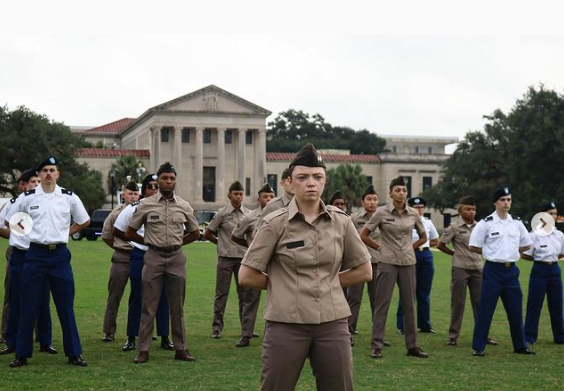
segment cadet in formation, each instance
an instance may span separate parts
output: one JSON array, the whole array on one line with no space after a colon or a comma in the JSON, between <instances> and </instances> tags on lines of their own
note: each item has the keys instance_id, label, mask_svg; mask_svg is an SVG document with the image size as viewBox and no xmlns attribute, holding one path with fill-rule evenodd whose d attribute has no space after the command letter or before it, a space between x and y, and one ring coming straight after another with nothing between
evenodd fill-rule
<instances>
[{"instance_id":1,"label":"cadet in formation","mask_svg":"<svg viewBox=\"0 0 564 391\"><path fill-rule=\"evenodd\" d=\"M139 333L142 308L142 272L144 264L144 258L148 248L146 245L130 241L133 248L130 257L129 280L130 278L130 292L128 309L127 332L127 339L122 348L123 351L130 351L136 348L135 340ZM172 350L175 348L169 338L169 316L170 314L166 290L166 281L163 285L161 296L157 309L156 318L156 323L157 335L161 336L161 348L167 350ZM126 241L125 232L139 204L139 200L124 208L117 218L114 224L113 235L116 237ZM157 174L150 174L145 177L142 183L141 192L141 198L148 198L158 193ZM137 232L140 236L144 236L144 225Z\"/></svg>"},{"instance_id":2,"label":"cadet in formation","mask_svg":"<svg viewBox=\"0 0 564 391\"><path fill-rule=\"evenodd\" d=\"M28 304L20 311L20 321L17 336L15 358L9 366L18 367L27 364L27 359L32 356L33 334L34 323L40 310L40 304L44 299L48 283L57 310L63 334L63 346L69 364L80 366L88 365L81 357L82 351L73 308L75 289L71 263L71 254L67 247L69 235L76 233L88 226L91 221L79 197L71 191L62 188L57 185L59 173L57 160L52 156L39 165L37 170L42 184L35 189L27 191L19 197L6 218L7 223L16 212L24 212L31 216L34 225L29 233L30 246L25 256L25 263L21 278L21 302ZM71 217L74 222L71 226Z\"/></svg>"},{"instance_id":3,"label":"cadet in formation","mask_svg":"<svg viewBox=\"0 0 564 391\"><path fill-rule=\"evenodd\" d=\"M104 336L103 341L108 342L114 341L117 325L116 321L119 307L129 276L130 268L130 258L132 250L131 244L118 237L114 237L113 232L113 227L116 220L123 209L132 203L137 201L139 197L139 190L137 184L133 181L126 183L123 193L124 203L117 206L108 216L104 222L101 236L104 242L114 250L111 260L111 266L108 284L108 296L104 318L103 327Z\"/></svg>"},{"instance_id":4,"label":"cadet in formation","mask_svg":"<svg viewBox=\"0 0 564 391\"><path fill-rule=\"evenodd\" d=\"M243 260L239 275L240 282L243 286L268 290L265 313L266 325L262 356L261 390L294 390L306 358L309 356L318 390L353 390L352 357L347 319L351 313L341 288L370 280L372 276L370 257L349 217L337 208L325 205L320 199L326 180L326 170L322 158L310 143L299 151L290 165L290 183L295 191L295 196L288 206L266 216ZM343 264L345 271L339 272Z\"/></svg>"},{"instance_id":5,"label":"cadet in formation","mask_svg":"<svg viewBox=\"0 0 564 391\"><path fill-rule=\"evenodd\" d=\"M515 353L522 354L535 354L527 346L524 333L522 314L522 292L519 280L519 270L516 264L522 252L529 249L532 243L530 236L520 219L509 214L512 202L511 192L507 186L494 192L492 201L495 206L495 212L480 221L472 231L469 242L470 250L481 255L486 261L484 266L480 297L475 325L472 345L474 356L484 356L490 327L498 300L501 297L509 321L511 336Z\"/></svg>"},{"instance_id":6,"label":"cadet in formation","mask_svg":"<svg viewBox=\"0 0 564 391\"><path fill-rule=\"evenodd\" d=\"M234 277L237 289L238 299L239 317L242 330L240 338L235 347L245 347L249 345L249 341L253 334L260 295L250 289L239 286L238 273L245 252L245 248L238 245L231 240L232 233L236 226L242 221L243 217L251 211L242 205L244 197L244 187L237 181L230 185L227 196L230 201L227 205L219 209L206 229L204 235L206 239L217 245L217 255L218 255L212 327L212 338L217 339L221 338L224 326L224 315L231 285L231 278Z\"/></svg>"},{"instance_id":7,"label":"cadet in formation","mask_svg":"<svg viewBox=\"0 0 564 391\"><path fill-rule=\"evenodd\" d=\"M10 256L9 265L9 309L8 324L6 336L6 347L0 351L0 355L7 355L15 352L17 334L19 325L21 308L20 294L21 288L21 277L25 262L25 257L30 244L28 236L12 232L8 229L0 233L1 235L9 239ZM46 284L44 295L42 295L39 311L39 315L36 324L36 338L40 344L40 352L44 352L52 354L58 354L57 350L52 346L52 328L50 312L50 297L48 284ZM18 182L26 184L26 190L34 190L40 183L40 179L35 170L30 168L21 175ZM9 202L0 214L0 221L5 222L7 216L11 208L16 202L18 198L14 197Z\"/></svg>"},{"instance_id":8,"label":"cadet in formation","mask_svg":"<svg viewBox=\"0 0 564 391\"><path fill-rule=\"evenodd\" d=\"M525 325L525 337L528 344L533 346L537 343L539 321L544 299L546 295L554 344L564 344L563 294L561 269L557 262L564 256L564 234L560 231L553 227L552 231L548 234L541 228L532 230L530 234L532 241L531 248L521 254L523 258L534 262L530 276ZM541 208L541 212L550 214L555 222L557 217L557 210L555 202L551 202Z\"/></svg>"},{"instance_id":9,"label":"cadet in formation","mask_svg":"<svg viewBox=\"0 0 564 391\"><path fill-rule=\"evenodd\" d=\"M160 166L157 173L159 190L155 195L144 199L138 206L126 230L126 239L149 246L144 258L144 264L142 277L143 287L142 313L139 340L139 355L133 360L137 364L146 363L149 359L149 349L152 341L154 320L165 280L170 311L172 334L176 360L195 361L194 357L188 352L184 317L184 307L186 283L186 258L182 250L183 245L191 243L199 238L199 227L192 208L189 203L174 194L176 182L176 169L168 162ZM141 226L145 228L144 237L137 233Z\"/></svg>"},{"instance_id":10,"label":"cadet in formation","mask_svg":"<svg viewBox=\"0 0 564 391\"><path fill-rule=\"evenodd\" d=\"M288 168L283 171L279 185L284 189L282 195L271 200L265 207L255 227L256 227L255 232L259 228L262 223L262 219L271 213L283 207L287 206L294 196L294 191L291 185L290 171Z\"/></svg>"},{"instance_id":11,"label":"cadet in formation","mask_svg":"<svg viewBox=\"0 0 564 391\"><path fill-rule=\"evenodd\" d=\"M385 206L378 208L362 230L360 236L366 245L376 250L380 250L380 255L376 280L376 305L374 313L372 336L372 348L371 357L377 359L382 358L382 351L385 341L385 327L390 304L395 284L398 284L404 319L404 332L408 356L427 358L428 354L422 351L418 345L417 332L415 320L415 296L416 282L415 267L416 261L414 249L418 248L427 241L427 234L422 221L416 210L408 206L406 202L407 194L407 186L404 177L399 177L391 181L389 195L392 202ZM374 241L371 236L378 227L380 231L381 244ZM417 242L412 243L412 232L414 228L419 236Z\"/></svg>"}]
</instances>

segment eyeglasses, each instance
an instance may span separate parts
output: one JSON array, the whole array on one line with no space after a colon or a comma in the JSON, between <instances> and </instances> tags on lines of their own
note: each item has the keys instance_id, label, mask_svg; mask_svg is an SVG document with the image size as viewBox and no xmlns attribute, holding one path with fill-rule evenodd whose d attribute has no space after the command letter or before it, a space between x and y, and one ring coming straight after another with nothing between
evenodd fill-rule
<instances>
[{"instance_id":1,"label":"eyeglasses","mask_svg":"<svg viewBox=\"0 0 564 391\"><path fill-rule=\"evenodd\" d=\"M159 187L158 184L149 184L148 186L147 184L147 189L151 189L152 191L152 189L156 190L160 188Z\"/></svg>"}]
</instances>

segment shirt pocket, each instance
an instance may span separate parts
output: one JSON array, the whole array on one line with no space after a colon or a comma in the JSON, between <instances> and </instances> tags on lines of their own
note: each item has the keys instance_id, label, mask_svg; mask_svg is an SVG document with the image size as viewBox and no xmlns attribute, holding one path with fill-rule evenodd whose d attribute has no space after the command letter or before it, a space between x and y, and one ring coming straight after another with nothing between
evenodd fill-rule
<instances>
[{"instance_id":1,"label":"shirt pocket","mask_svg":"<svg viewBox=\"0 0 564 391\"><path fill-rule=\"evenodd\" d=\"M70 227L71 215L70 210L70 206L66 204L62 205L56 204L53 209L54 213L54 219L57 223L58 228L62 229Z\"/></svg>"}]
</instances>

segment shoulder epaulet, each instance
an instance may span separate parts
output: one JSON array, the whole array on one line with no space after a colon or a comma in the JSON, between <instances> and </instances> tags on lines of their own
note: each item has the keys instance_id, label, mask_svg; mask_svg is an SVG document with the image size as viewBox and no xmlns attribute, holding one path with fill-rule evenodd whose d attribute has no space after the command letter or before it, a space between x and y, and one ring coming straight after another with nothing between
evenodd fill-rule
<instances>
[{"instance_id":1,"label":"shoulder epaulet","mask_svg":"<svg viewBox=\"0 0 564 391\"><path fill-rule=\"evenodd\" d=\"M493 220L493 216L486 216L488 217L484 218L484 221L488 222Z\"/></svg>"},{"instance_id":2,"label":"shoulder epaulet","mask_svg":"<svg viewBox=\"0 0 564 391\"><path fill-rule=\"evenodd\" d=\"M519 216L513 215L511 215L512 219L517 220L521 221L519 220L521 220Z\"/></svg>"},{"instance_id":3,"label":"shoulder epaulet","mask_svg":"<svg viewBox=\"0 0 564 391\"><path fill-rule=\"evenodd\" d=\"M65 189L61 189L62 194L65 194L71 196L73 195L73 192L69 190Z\"/></svg>"},{"instance_id":4,"label":"shoulder epaulet","mask_svg":"<svg viewBox=\"0 0 564 391\"><path fill-rule=\"evenodd\" d=\"M130 204L131 206L135 206L140 204L140 203L139 199L138 201L136 201Z\"/></svg>"},{"instance_id":5,"label":"shoulder epaulet","mask_svg":"<svg viewBox=\"0 0 564 391\"><path fill-rule=\"evenodd\" d=\"M346 215L347 217L348 215L348 214L340 209L332 205L326 205L326 209L329 211Z\"/></svg>"},{"instance_id":6,"label":"shoulder epaulet","mask_svg":"<svg viewBox=\"0 0 564 391\"><path fill-rule=\"evenodd\" d=\"M32 190L28 190L24 192L25 196L32 195L30 194L35 194L35 191L37 190L33 189Z\"/></svg>"},{"instance_id":7,"label":"shoulder epaulet","mask_svg":"<svg viewBox=\"0 0 564 391\"><path fill-rule=\"evenodd\" d=\"M17 200L17 197L14 197L10 199L10 203L12 204L16 202L15 201Z\"/></svg>"},{"instance_id":8,"label":"shoulder epaulet","mask_svg":"<svg viewBox=\"0 0 564 391\"><path fill-rule=\"evenodd\" d=\"M269 213L268 215L264 216L263 221L268 220L266 221L270 221L286 213L288 209L286 208L288 207L283 207L281 208Z\"/></svg>"}]
</instances>

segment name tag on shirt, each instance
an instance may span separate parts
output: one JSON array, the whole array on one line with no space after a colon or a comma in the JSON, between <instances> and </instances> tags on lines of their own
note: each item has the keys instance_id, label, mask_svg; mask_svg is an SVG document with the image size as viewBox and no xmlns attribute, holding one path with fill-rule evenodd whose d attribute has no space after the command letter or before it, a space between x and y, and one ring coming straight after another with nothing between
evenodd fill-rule
<instances>
[{"instance_id":1,"label":"name tag on shirt","mask_svg":"<svg viewBox=\"0 0 564 391\"><path fill-rule=\"evenodd\" d=\"M30 210L38 209L39 207L39 205L34 205L36 206L30 206Z\"/></svg>"},{"instance_id":2,"label":"name tag on shirt","mask_svg":"<svg viewBox=\"0 0 564 391\"><path fill-rule=\"evenodd\" d=\"M500 237L501 235L501 233L499 232L491 232L489 235L490 238Z\"/></svg>"},{"instance_id":3,"label":"name tag on shirt","mask_svg":"<svg viewBox=\"0 0 564 391\"><path fill-rule=\"evenodd\" d=\"M549 246L545 245L541 245L540 248L546 248Z\"/></svg>"},{"instance_id":4,"label":"name tag on shirt","mask_svg":"<svg viewBox=\"0 0 564 391\"><path fill-rule=\"evenodd\" d=\"M391 218L392 219L387 219L384 221L389 222L395 222L395 219Z\"/></svg>"},{"instance_id":5,"label":"name tag on shirt","mask_svg":"<svg viewBox=\"0 0 564 391\"><path fill-rule=\"evenodd\" d=\"M286 244L286 246L288 249L292 249L301 247L305 246L305 245L304 241L298 241L294 242L291 242Z\"/></svg>"},{"instance_id":6,"label":"name tag on shirt","mask_svg":"<svg viewBox=\"0 0 564 391\"><path fill-rule=\"evenodd\" d=\"M461 230L460 229L459 234L465 234L469 232L465 230Z\"/></svg>"}]
</instances>

